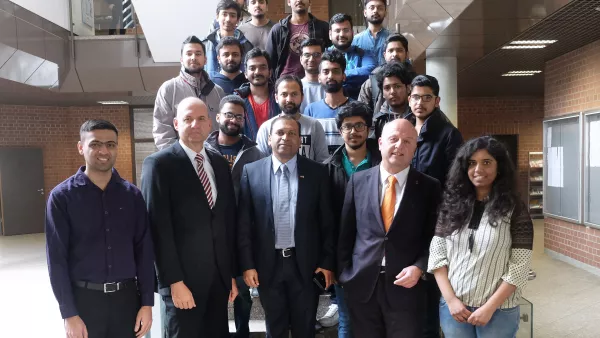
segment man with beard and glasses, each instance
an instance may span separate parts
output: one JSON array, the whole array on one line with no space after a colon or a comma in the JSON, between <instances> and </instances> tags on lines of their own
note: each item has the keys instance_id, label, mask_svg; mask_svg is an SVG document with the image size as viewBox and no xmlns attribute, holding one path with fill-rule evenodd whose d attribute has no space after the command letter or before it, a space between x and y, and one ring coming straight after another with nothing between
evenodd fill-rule
<instances>
[{"instance_id":1,"label":"man with beard and glasses","mask_svg":"<svg viewBox=\"0 0 600 338\"><path fill-rule=\"evenodd\" d=\"M271 72L270 65L270 56L263 50L255 48L246 54L246 75L248 82L244 84L239 88L234 91L236 95L240 96L244 101L246 109L244 128L244 134L252 140L256 140L257 134L260 126L269 119L276 116L281 112L278 104L275 99L274 88L270 81Z\"/></svg>"},{"instance_id":2,"label":"man with beard and glasses","mask_svg":"<svg viewBox=\"0 0 600 338\"><path fill-rule=\"evenodd\" d=\"M228 36L239 40L242 47L242 59L246 52L253 48L252 44L236 26L240 22L242 10L239 4L232 0L221 0L217 5L216 13L220 28L212 32L202 41L205 45L207 50L205 70L210 74L216 73L220 72L221 68L218 58L218 52L216 48L220 41L222 39ZM244 66L242 63L241 67L243 70Z\"/></svg>"},{"instance_id":3,"label":"man with beard and glasses","mask_svg":"<svg viewBox=\"0 0 600 338\"><path fill-rule=\"evenodd\" d=\"M340 136L338 127L335 118L339 109L352 100L344 95L343 86L346 76L343 71L346 67L346 61L343 54L335 49L324 53L319 68L319 73L318 77L321 85L325 90L326 94L325 98L319 101L309 104L304 112L304 115L316 118L322 125L325 132L329 153L332 153L344 142Z\"/></svg>"},{"instance_id":4,"label":"man with beard and glasses","mask_svg":"<svg viewBox=\"0 0 600 338\"><path fill-rule=\"evenodd\" d=\"M298 151L299 155L321 163L329 157L325 135L322 125L314 118L303 115L299 110L303 95L303 90L301 80L294 76L290 75L286 75L277 80L275 87L276 102L278 103L281 109L281 114L278 116L289 116L300 123L301 127L300 134L301 145ZM266 155L271 155L271 148L268 143L271 126L275 117L262 124L259 130L256 141L260 150Z\"/></svg>"},{"instance_id":5,"label":"man with beard and glasses","mask_svg":"<svg viewBox=\"0 0 600 338\"><path fill-rule=\"evenodd\" d=\"M363 14L368 24L368 28L354 37L353 41L353 45L357 46L372 53L375 57L379 66L385 62L383 54L386 44L386 40L390 34L389 30L383 27L383 22L386 16L387 5L385 0L365 0Z\"/></svg>"},{"instance_id":6,"label":"man with beard and glasses","mask_svg":"<svg viewBox=\"0 0 600 338\"><path fill-rule=\"evenodd\" d=\"M324 48L331 46L331 41L328 35L329 27L328 23L317 19L313 15L308 13L311 4L311 0L287 0L288 5L292 8L292 14L283 19L278 23L274 25L268 37L266 49L271 58L273 72L272 77L274 81L285 75L293 75L301 77L304 72L301 64L300 57L301 52L300 46L303 41L309 38L314 38L323 41Z\"/></svg>"},{"instance_id":7,"label":"man with beard and glasses","mask_svg":"<svg viewBox=\"0 0 600 338\"><path fill-rule=\"evenodd\" d=\"M221 68L220 72L209 74L212 81L219 85L224 90L225 94L229 95L233 93L234 89L239 88L242 84L248 81L240 69L242 61L242 47L240 41L232 37L226 37L221 40L217 46L218 59Z\"/></svg>"},{"instance_id":8,"label":"man with beard and glasses","mask_svg":"<svg viewBox=\"0 0 600 338\"><path fill-rule=\"evenodd\" d=\"M160 150L176 142L178 135L175 130L173 125L173 121L176 115L177 107L182 100L188 97L198 97L206 104L214 131L217 127L216 120L216 116L221 99L225 96L223 89L210 80L208 74L204 71L204 67L206 60L206 49L202 42L195 36L189 36L183 43L181 51L181 57L180 61L182 66L179 76L164 82L159 89L155 101L153 117L153 135L156 147Z\"/></svg>"},{"instance_id":9,"label":"man with beard and glasses","mask_svg":"<svg viewBox=\"0 0 600 338\"><path fill-rule=\"evenodd\" d=\"M228 95L221 100L220 111L217 115L218 131L213 131L208 137L204 144L220 153L229 163L237 203L239 198L240 182L243 167L247 164L258 160L264 157L261 151L256 147L256 143L243 134L244 118L246 111L245 101L237 95ZM236 329L234 337L238 338L249 337L249 324L252 301L249 288L245 283L242 277L238 276L236 280L238 291L238 295L234 301L234 318Z\"/></svg>"},{"instance_id":10,"label":"man with beard and glasses","mask_svg":"<svg viewBox=\"0 0 600 338\"><path fill-rule=\"evenodd\" d=\"M375 58L370 52L359 47L352 45L353 37L353 30L352 17L346 14L338 13L333 16L330 20L330 25L329 36L332 41L333 45L329 50L336 49L344 54L346 59L346 70L345 68L346 80L344 86L347 95L356 100L359 94L361 85L368 79L370 73L377 65Z\"/></svg>"},{"instance_id":11,"label":"man with beard and glasses","mask_svg":"<svg viewBox=\"0 0 600 338\"><path fill-rule=\"evenodd\" d=\"M408 59L408 40L401 34L393 33L395 34L390 34L385 43L383 54L386 63L395 62L403 63L410 72L411 80L416 76ZM377 83L377 75L381 70L385 64L383 64L372 71L369 77L369 79L362 84L358 100L369 105L373 112L377 115L382 109L383 106L386 111L385 101Z\"/></svg>"},{"instance_id":12,"label":"man with beard and glasses","mask_svg":"<svg viewBox=\"0 0 600 338\"><path fill-rule=\"evenodd\" d=\"M378 87L385 101L381 111L374 114L374 133L377 140L381 135L384 125L390 121L408 116L410 113L410 108L408 104L408 98L411 88L411 74L404 63L393 62L385 64L377 75Z\"/></svg>"},{"instance_id":13,"label":"man with beard and glasses","mask_svg":"<svg viewBox=\"0 0 600 338\"><path fill-rule=\"evenodd\" d=\"M248 9L252 17L251 21L247 21L239 26L238 29L243 32L246 37L254 46L263 50L265 49L269 33L274 24L267 16L268 8L268 0L248 0Z\"/></svg>"},{"instance_id":14,"label":"man with beard and glasses","mask_svg":"<svg viewBox=\"0 0 600 338\"><path fill-rule=\"evenodd\" d=\"M301 55L301 63L304 69L305 74L302 80L304 94L304 98L301 105L301 111L304 112L307 106L311 103L321 100L325 98L325 91L319 80L319 66L321 62L323 51L323 46L320 40L310 38L303 41L300 47Z\"/></svg>"},{"instance_id":15,"label":"man with beard and glasses","mask_svg":"<svg viewBox=\"0 0 600 338\"><path fill-rule=\"evenodd\" d=\"M332 203L336 228L335 234L337 239L347 181L355 173L378 165L381 161L381 155L379 151L377 141L367 137L372 123L372 112L365 103L353 101L340 108L335 119L340 134L345 142L323 163L328 167L331 185ZM335 295L331 300L336 302L336 309L339 317L338 338L348 338L352 337L349 314L343 290L338 284L334 285Z\"/></svg>"}]
</instances>

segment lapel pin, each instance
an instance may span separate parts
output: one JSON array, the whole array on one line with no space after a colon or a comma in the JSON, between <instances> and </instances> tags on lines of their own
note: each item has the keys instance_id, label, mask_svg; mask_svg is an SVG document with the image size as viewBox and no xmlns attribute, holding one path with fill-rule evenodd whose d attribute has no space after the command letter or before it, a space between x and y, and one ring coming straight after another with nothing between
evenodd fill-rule
<instances>
[{"instance_id":1,"label":"lapel pin","mask_svg":"<svg viewBox=\"0 0 600 338\"><path fill-rule=\"evenodd\" d=\"M298 177L303 179L304 177L305 176L301 175Z\"/></svg>"}]
</instances>

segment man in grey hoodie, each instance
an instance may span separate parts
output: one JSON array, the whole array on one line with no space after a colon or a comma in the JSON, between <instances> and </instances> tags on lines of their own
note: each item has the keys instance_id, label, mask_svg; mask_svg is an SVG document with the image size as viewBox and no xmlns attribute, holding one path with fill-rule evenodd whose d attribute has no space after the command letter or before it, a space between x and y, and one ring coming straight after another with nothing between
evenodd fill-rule
<instances>
[{"instance_id":1,"label":"man in grey hoodie","mask_svg":"<svg viewBox=\"0 0 600 338\"><path fill-rule=\"evenodd\" d=\"M182 67L179 76L165 82L159 89L156 97L153 116L153 135L156 147L160 150L167 147L176 141L178 136L173 126L173 119L175 118L178 104L184 99L188 97L198 97L207 105L212 123L213 130L217 130L216 116L218 112L220 101L225 95L223 89L211 81L208 75L204 70L204 66L206 62L206 48L196 36L190 36L183 43L180 60Z\"/></svg>"}]
</instances>

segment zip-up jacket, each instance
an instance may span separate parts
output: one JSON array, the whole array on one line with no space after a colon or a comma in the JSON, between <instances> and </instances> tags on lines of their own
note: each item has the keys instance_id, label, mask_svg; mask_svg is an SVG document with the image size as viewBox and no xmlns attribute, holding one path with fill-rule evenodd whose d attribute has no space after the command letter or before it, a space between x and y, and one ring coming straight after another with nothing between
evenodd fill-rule
<instances>
[{"instance_id":1,"label":"zip-up jacket","mask_svg":"<svg viewBox=\"0 0 600 338\"><path fill-rule=\"evenodd\" d=\"M339 51L344 54L346 61L346 67L345 71L346 79L344 83L344 88L346 95L356 100L359 97L360 87L368 78L377 65L376 60L372 53L356 46L351 46L347 52ZM327 50L333 50L337 48L333 46Z\"/></svg>"},{"instance_id":2,"label":"zip-up jacket","mask_svg":"<svg viewBox=\"0 0 600 338\"><path fill-rule=\"evenodd\" d=\"M375 139L379 139L382 133L383 128L385 124L393 120L401 118L406 118L411 112L410 107L407 103L404 113L400 114L397 114L389 110L389 108L385 100L380 111L374 114L373 119L374 131L374 135ZM410 120L412 121L414 126L414 121Z\"/></svg>"},{"instance_id":3,"label":"zip-up jacket","mask_svg":"<svg viewBox=\"0 0 600 338\"><path fill-rule=\"evenodd\" d=\"M254 111L249 99L251 92L251 88L250 83L245 83L239 88L234 90L234 94L240 96L244 101L246 108L245 120L244 129L244 134L248 136L251 140L256 140L257 134L260 126L258 124L256 120ZM269 83L269 115L267 119L268 120L280 114L281 110L277 102L275 101L274 90L273 86Z\"/></svg>"},{"instance_id":4,"label":"zip-up jacket","mask_svg":"<svg viewBox=\"0 0 600 338\"><path fill-rule=\"evenodd\" d=\"M208 74L219 73L221 69L221 67L218 61L216 47L220 39L218 35L219 29L212 32L202 41L205 46L206 52L206 62L205 69ZM245 54L253 48L252 44L244 35L239 29L235 29L234 38L238 39L242 46L241 65L240 70L244 71L245 67L243 60L244 60Z\"/></svg>"}]
</instances>

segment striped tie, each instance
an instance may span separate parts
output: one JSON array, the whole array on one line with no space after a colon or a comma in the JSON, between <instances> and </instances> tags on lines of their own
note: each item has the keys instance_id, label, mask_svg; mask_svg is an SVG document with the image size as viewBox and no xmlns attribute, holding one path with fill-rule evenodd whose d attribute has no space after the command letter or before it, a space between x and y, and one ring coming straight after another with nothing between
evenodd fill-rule
<instances>
[{"instance_id":1,"label":"striped tie","mask_svg":"<svg viewBox=\"0 0 600 338\"><path fill-rule=\"evenodd\" d=\"M208 176L204 168L204 156L200 153L196 155L195 159L197 163L197 173L205 192L211 210L214 206L214 202L212 192L212 190Z\"/></svg>"}]
</instances>

